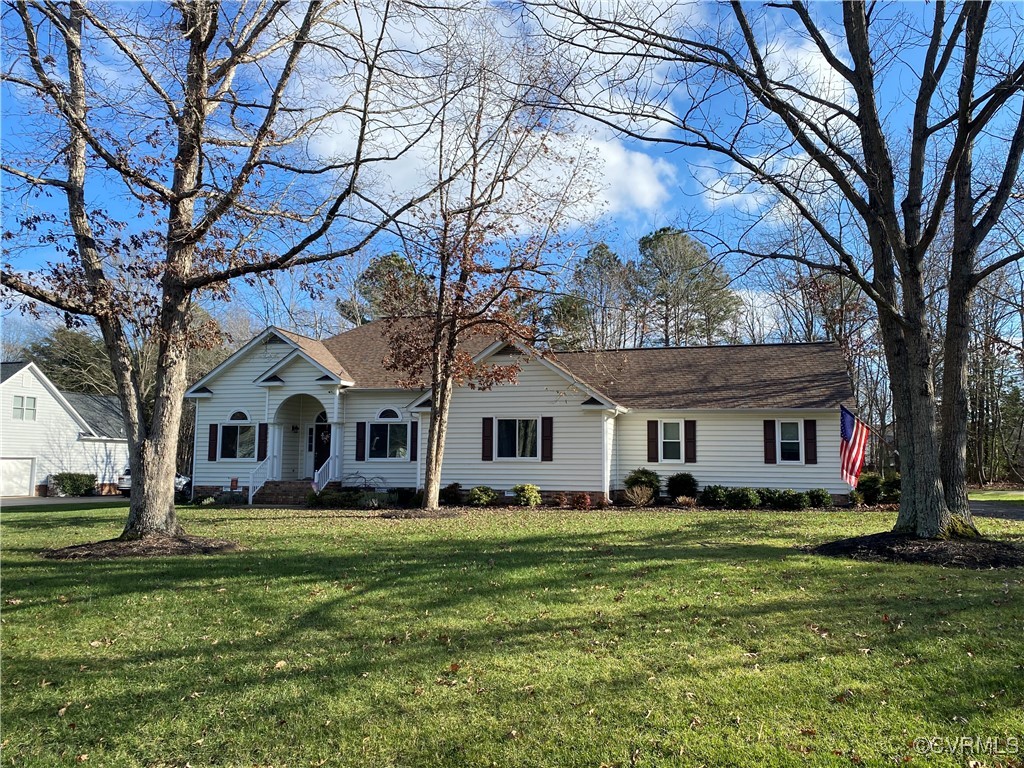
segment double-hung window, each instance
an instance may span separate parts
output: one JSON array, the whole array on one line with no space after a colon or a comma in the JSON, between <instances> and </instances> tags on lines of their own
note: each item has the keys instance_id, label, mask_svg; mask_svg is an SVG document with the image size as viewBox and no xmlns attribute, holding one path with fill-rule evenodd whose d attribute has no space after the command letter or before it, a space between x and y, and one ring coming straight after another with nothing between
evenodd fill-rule
<instances>
[{"instance_id":1,"label":"double-hung window","mask_svg":"<svg viewBox=\"0 0 1024 768\"><path fill-rule=\"evenodd\" d=\"M497 419L496 452L497 458L537 459L539 455L538 444L539 440L538 419L534 418L526 419Z\"/></svg>"},{"instance_id":2,"label":"double-hung window","mask_svg":"<svg viewBox=\"0 0 1024 768\"><path fill-rule=\"evenodd\" d=\"M801 423L797 421L779 421L779 458L781 462L800 462L802 457L801 442Z\"/></svg>"},{"instance_id":3,"label":"double-hung window","mask_svg":"<svg viewBox=\"0 0 1024 768\"><path fill-rule=\"evenodd\" d=\"M250 423L240 423L249 421L248 415L243 411L236 411L230 416L229 423L221 424L220 453L220 459L255 459L256 453L257 426Z\"/></svg>"},{"instance_id":4,"label":"double-hung window","mask_svg":"<svg viewBox=\"0 0 1024 768\"><path fill-rule=\"evenodd\" d=\"M13 419L21 421L36 421L36 397L14 396L13 401Z\"/></svg>"},{"instance_id":5,"label":"double-hung window","mask_svg":"<svg viewBox=\"0 0 1024 768\"><path fill-rule=\"evenodd\" d=\"M661 423L662 434L661 435L661 459L664 461L677 460L682 460L682 441L681 422L675 421L666 421Z\"/></svg>"}]
</instances>

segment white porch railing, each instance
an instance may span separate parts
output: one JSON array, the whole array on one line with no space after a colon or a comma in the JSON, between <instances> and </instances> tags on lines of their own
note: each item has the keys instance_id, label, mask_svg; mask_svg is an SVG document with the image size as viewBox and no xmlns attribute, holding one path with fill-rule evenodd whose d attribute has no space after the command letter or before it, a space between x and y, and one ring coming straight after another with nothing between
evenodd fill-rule
<instances>
[{"instance_id":1,"label":"white porch railing","mask_svg":"<svg viewBox=\"0 0 1024 768\"><path fill-rule=\"evenodd\" d=\"M328 458L314 473L313 482L314 492L318 493L326 487L328 483L335 479L331 471L333 462Z\"/></svg>"},{"instance_id":2,"label":"white porch railing","mask_svg":"<svg viewBox=\"0 0 1024 768\"><path fill-rule=\"evenodd\" d=\"M272 457L269 457L262 461L250 472L248 488L248 504L252 505L254 497L260 488L268 481L272 465Z\"/></svg>"}]
</instances>

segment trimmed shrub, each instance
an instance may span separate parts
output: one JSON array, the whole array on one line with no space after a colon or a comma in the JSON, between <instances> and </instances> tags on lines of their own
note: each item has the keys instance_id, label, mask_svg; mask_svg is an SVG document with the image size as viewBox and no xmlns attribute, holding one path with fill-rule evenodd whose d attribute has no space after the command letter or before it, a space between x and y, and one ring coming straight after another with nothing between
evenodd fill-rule
<instances>
[{"instance_id":1,"label":"trimmed shrub","mask_svg":"<svg viewBox=\"0 0 1024 768\"><path fill-rule=\"evenodd\" d=\"M493 488L486 486L477 486L469 490L467 497L467 502L472 506L483 507L492 505L496 503L499 497L497 492Z\"/></svg>"},{"instance_id":2,"label":"trimmed shrub","mask_svg":"<svg viewBox=\"0 0 1024 768\"><path fill-rule=\"evenodd\" d=\"M94 494L97 478L96 474L86 473L63 472L50 475L50 485L60 493L67 496L89 496Z\"/></svg>"},{"instance_id":3,"label":"trimmed shrub","mask_svg":"<svg viewBox=\"0 0 1024 768\"><path fill-rule=\"evenodd\" d=\"M589 493L582 492L584 493L577 493L572 496L571 503L572 508L578 510L590 510L592 507L592 501Z\"/></svg>"},{"instance_id":4,"label":"trimmed shrub","mask_svg":"<svg viewBox=\"0 0 1024 768\"><path fill-rule=\"evenodd\" d=\"M520 484L513 486L512 491L514 492L517 505L531 508L539 506L543 500L538 486L530 484Z\"/></svg>"},{"instance_id":5,"label":"trimmed shrub","mask_svg":"<svg viewBox=\"0 0 1024 768\"><path fill-rule=\"evenodd\" d=\"M444 505L458 505L462 504L462 489L460 483L452 483L440 489L439 494L439 502Z\"/></svg>"},{"instance_id":6,"label":"trimmed shrub","mask_svg":"<svg viewBox=\"0 0 1024 768\"><path fill-rule=\"evenodd\" d=\"M326 489L319 493L311 492L307 495L306 505L311 508L324 509L355 509L361 506L363 492L353 489L344 489L340 490Z\"/></svg>"},{"instance_id":7,"label":"trimmed shrub","mask_svg":"<svg viewBox=\"0 0 1024 768\"><path fill-rule=\"evenodd\" d=\"M661 486L661 480L659 475L655 471L642 468L637 468L628 474L624 482L625 488L628 489L637 486L646 486L653 489L656 496Z\"/></svg>"},{"instance_id":8,"label":"trimmed shrub","mask_svg":"<svg viewBox=\"0 0 1024 768\"><path fill-rule=\"evenodd\" d=\"M654 489L649 486L643 485L628 487L624 492L625 498L633 508L640 508L649 506L652 502L654 498Z\"/></svg>"},{"instance_id":9,"label":"trimmed shrub","mask_svg":"<svg viewBox=\"0 0 1024 768\"><path fill-rule=\"evenodd\" d=\"M881 502L882 494L882 480L881 476L875 473L865 473L860 475L857 488L863 496L866 504L872 506L876 505Z\"/></svg>"},{"instance_id":10,"label":"trimmed shrub","mask_svg":"<svg viewBox=\"0 0 1024 768\"><path fill-rule=\"evenodd\" d=\"M777 503L777 509L796 511L807 509L809 505L809 500L806 493L792 490L785 490L780 493Z\"/></svg>"},{"instance_id":11,"label":"trimmed shrub","mask_svg":"<svg viewBox=\"0 0 1024 768\"><path fill-rule=\"evenodd\" d=\"M881 501L884 503L899 503L901 498L901 478L898 473L889 475L882 480L881 489Z\"/></svg>"},{"instance_id":12,"label":"trimmed shrub","mask_svg":"<svg viewBox=\"0 0 1024 768\"><path fill-rule=\"evenodd\" d=\"M726 506L731 509L744 510L757 508L761 503L760 497L755 489L743 487L741 488L730 488L726 490L725 495Z\"/></svg>"},{"instance_id":13,"label":"trimmed shrub","mask_svg":"<svg viewBox=\"0 0 1024 768\"><path fill-rule=\"evenodd\" d=\"M550 506L556 508L569 508L569 496L564 492L560 492L550 497L547 503Z\"/></svg>"},{"instance_id":14,"label":"trimmed shrub","mask_svg":"<svg viewBox=\"0 0 1024 768\"><path fill-rule=\"evenodd\" d=\"M775 509L781 508L778 506L780 494L783 492L779 489L769 488L762 488L757 491L760 498L762 508Z\"/></svg>"},{"instance_id":15,"label":"trimmed shrub","mask_svg":"<svg viewBox=\"0 0 1024 768\"><path fill-rule=\"evenodd\" d=\"M680 508L691 509L697 507L697 499L692 496L680 496L675 499L675 505Z\"/></svg>"},{"instance_id":16,"label":"trimmed shrub","mask_svg":"<svg viewBox=\"0 0 1024 768\"><path fill-rule=\"evenodd\" d=\"M414 505L413 502L417 494L416 489L409 487L397 487L389 489L387 496L387 505L394 507L406 508Z\"/></svg>"},{"instance_id":17,"label":"trimmed shrub","mask_svg":"<svg viewBox=\"0 0 1024 768\"><path fill-rule=\"evenodd\" d=\"M825 489L821 488L817 488L807 492L808 499L811 507L821 509L827 509L832 508L833 502L831 494Z\"/></svg>"},{"instance_id":18,"label":"trimmed shrub","mask_svg":"<svg viewBox=\"0 0 1024 768\"><path fill-rule=\"evenodd\" d=\"M672 475L666 480L666 490L670 498L676 498L681 496L696 497L698 492L698 484L696 478L690 473L683 472Z\"/></svg>"},{"instance_id":19,"label":"trimmed shrub","mask_svg":"<svg viewBox=\"0 0 1024 768\"><path fill-rule=\"evenodd\" d=\"M727 496L726 498L727 489L719 485L708 485L703 489L698 497L699 504L704 507L719 508L725 507Z\"/></svg>"}]
</instances>

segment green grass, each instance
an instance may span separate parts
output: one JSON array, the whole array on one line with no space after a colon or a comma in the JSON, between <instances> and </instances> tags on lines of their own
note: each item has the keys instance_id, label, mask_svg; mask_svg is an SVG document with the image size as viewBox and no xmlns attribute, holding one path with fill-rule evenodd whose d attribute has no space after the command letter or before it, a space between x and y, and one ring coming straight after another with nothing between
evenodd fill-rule
<instances>
[{"instance_id":1,"label":"green grass","mask_svg":"<svg viewBox=\"0 0 1024 768\"><path fill-rule=\"evenodd\" d=\"M763 765L913 764L959 766L976 757L987 765L1011 765L1006 759L966 753L917 756L911 743L917 737L1011 738L1024 732L1024 571L961 572L925 566L895 566L818 558L793 547L890 527L891 515L876 513L589 512L481 512L445 520L383 520L353 512L183 509L180 516L191 533L238 539L247 550L217 557L56 563L38 558L38 549L109 537L119 532L123 510L8 510L0 518L3 540L3 764L67 766L86 754L90 765L458 766ZM1024 522L979 519L983 533L1024 543Z\"/></svg>"},{"instance_id":2,"label":"green grass","mask_svg":"<svg viewBox=\"0 0 1024 768\"><path fill-rule=\"evenodd\" d=\"M997 501L1024 502L1024 490L973 490L968 493L969 500L980 501Z\"/></svg>"}]
</instances>

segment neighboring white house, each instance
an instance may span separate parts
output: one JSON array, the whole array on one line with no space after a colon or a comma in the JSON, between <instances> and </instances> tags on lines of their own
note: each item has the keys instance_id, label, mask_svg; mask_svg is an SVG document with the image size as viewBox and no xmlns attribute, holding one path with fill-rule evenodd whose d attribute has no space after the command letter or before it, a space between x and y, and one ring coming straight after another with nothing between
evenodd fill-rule
<instances>
[{"instance_id":1,"label":"neighboring white house","mask_svg":"<svg viewBox=\"0 0 1024 768\"><path fill-rule=\"evenodd\" d=\"M839 405L852 401L852 388L839 347L832 343L640 349L534 355L500 342L474 341L476 360L520 364L517 382L482 391L462 386L453 395L441 484L488 485L502 492L519 483L537 484L544 493L585 491L605 498L621 488L628 472L647 466L665 478L680 471L691 472L700 484L828 490L837 496L850 492L839 472ZM379 487L422 487L430 402L428 390L400 386L401 374L387 369L387 336L380 320L320 342L277 328L269 327L188 390L197 405L193 484L196 495L234 488L255 491L269 481L308 480L323 488L328 482Z\"/></svg>"},{"instance_id":2,"label":"neighboring white house","mask_svg":"<svg viewBox=\"0 0 1024 768\"><path fill-rule=\"evenodd\" d=\"M0 363L0 496L45 495L50 475L65 472L92 473L96 475L99 492L116 492L117 477L128 463L128 446L124 434L119 403L115 397L61 392L33 362Z\"/></svg>"}]
</instances>

